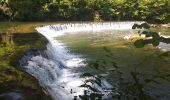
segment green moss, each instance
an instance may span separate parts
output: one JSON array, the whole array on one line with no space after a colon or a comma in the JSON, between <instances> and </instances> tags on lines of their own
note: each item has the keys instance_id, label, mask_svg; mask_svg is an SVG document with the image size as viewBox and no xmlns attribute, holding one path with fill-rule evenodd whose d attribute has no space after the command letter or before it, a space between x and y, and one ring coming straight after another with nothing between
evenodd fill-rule
<instances>
[{"instance_id":1,"label":"green moss","mask_svg":"<svg viewBox=\"0 0 170 100\"><path fill-rule=\"evenodd\" d=\"M44 94L41 87L39 86L38 82L35 78L30 75L26 73L21 71L19 68L19 60L21 59L25 52L32 48L45 48L45 46L47 42L44 37L39 34L35 32L26 32L25 30L24 34L16 31L14 30L11 34L11 31L7 30L11 27L17 27L21 30L23 29L22 24L15 23L12 25L6 24L3 26L4 25L0 25L0 26L2 29L3 30L0 29L0 71L0 94L2 93L9 92L15 90L21 90L24 95L25 99L26 100L47 100L51 99L51 98ZM1 39L4 37L1 37L2 35L6 37L8 38L6 39ZM6 33L1 34L4 30L8 32ZM31 25L34 26L34 24ZM31 31L33 30L32 28Z\"/></svg>"}]
</instances>

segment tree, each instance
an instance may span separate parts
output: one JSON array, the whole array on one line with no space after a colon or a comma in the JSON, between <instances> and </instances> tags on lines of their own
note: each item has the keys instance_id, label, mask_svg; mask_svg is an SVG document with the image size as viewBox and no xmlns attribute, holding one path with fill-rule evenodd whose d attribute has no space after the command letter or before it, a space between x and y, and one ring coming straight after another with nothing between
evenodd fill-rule
<instances>
[{"instance_id":1,"label":"tree","mask_svg":"<svg viewBox=\"0 0 170 100\"><path fill-rule=\"evenodd\" d=\"M9 6L8 3L8 1L6 0L2 0L0 3L0 15L1 15L0 19L11 20L12 18L13 20L12 11Z\"/></svg>"},{"instance_id":2,"label":"tree","mask_svg":"<svg viewBox=\"0 0 170 100\"><path fill-rule=\"evenodd\" d=\"M49 1L47 0L38 0L34 1L30 0L8 0L8 4L11 9L13 13L14 19L23 20L21 21L29 20L33 20L41 17L42 15L42 9L43 5L44 5Z\"/></svg>"}]
</instances>

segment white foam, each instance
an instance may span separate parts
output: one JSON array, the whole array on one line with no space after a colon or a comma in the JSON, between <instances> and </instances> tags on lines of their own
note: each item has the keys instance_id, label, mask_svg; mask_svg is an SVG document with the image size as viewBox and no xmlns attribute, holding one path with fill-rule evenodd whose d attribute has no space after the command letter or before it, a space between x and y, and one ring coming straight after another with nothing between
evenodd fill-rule
<instances>
[{"instance_id":1,"label":"white foam","mask_svg":"<svg viewBox=\"0 0 170 100\"><path fill-rule=\"evenodd\" d=\"M84 62L85 58L84 60L80 55L75 55L69 52L69 50L64 45L64 44L56 40L56 37L58 37L67 33L73 32L86 31L90 31L111 30L115 30L119 29L122 30L127 29L131 29L135 22L107 22L105 23L99 23L71 24L67 24L59 25L61 24L54 25L50 25L36 28L38 32L45 36L48 39L49 43L47 46L47 52L50 56L50 58L54 60L52 61L47 59L40 56L36 56L30 59L32 60L28 61L28 65L24 67L28 73L29 73L39 80L39 82L52 97L55 100L72 100L74 96L77 96L83 94L83 89L77 87L79 86L83 83L83 79L79 77L79 73L76 73L71 70L72 68L77 67L85 66ZM103 80L103 86L107 88L111 88L110 84L107 81ZM71 92L70 94L71 88L74 93L72 95ZM60 68L61 66L62 65L65 67Z\"/></svg>"}]
</instances>

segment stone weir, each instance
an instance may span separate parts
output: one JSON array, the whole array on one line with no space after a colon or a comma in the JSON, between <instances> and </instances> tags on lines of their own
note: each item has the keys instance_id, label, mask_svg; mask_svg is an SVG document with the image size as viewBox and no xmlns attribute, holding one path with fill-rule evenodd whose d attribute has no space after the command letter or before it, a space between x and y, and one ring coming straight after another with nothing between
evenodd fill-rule
<instances>
[{"instance_id":1,"label":"stone weir","mask_svg":"<svg viewBox=\"0 0 170 100\"><path fill-rule=\"evenodd\" d=\"M76 67L82 67L86 65L84 63L86 59L83 58L82 55L76 55L70 52L65 45L56 39L56 37L63 35L66 33L69 33L83 31L90 31L111 30L123 30L132 29L132 26L136 23L143 23L141 22L101 22L99 23L88 23L62 24L50 25L36 28L39 33L43 35L47 38L49 42L47 45L47 50L44 51L48 57L48 58L42 57L40 53L39 55L29 54L24 56L21 62L25 62L22 67L27 72L36 78L47 93L55 100L73 100L74 96L82 95L84 91L81 87L80 89L79 86L83 84L84 80L83 78L80 78L81 73L73 71L72 69ZM104 96L105 99L109 98L108 93L106 89L110 89L113 87L104 79L102 79L102 87L97 87L107 96ZM72 93L69 92L72 91Z\"/></svg>"}]
</instances>

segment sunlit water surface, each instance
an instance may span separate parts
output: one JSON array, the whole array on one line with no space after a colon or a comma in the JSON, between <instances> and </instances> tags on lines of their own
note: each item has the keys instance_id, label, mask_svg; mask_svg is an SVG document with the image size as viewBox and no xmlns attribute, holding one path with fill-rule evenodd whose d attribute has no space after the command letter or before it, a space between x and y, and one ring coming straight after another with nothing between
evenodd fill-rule
<instances>
[{"instance_id":1,"label":"sunlit water surface","mask_svg":"<svg viewBox=\"0 0 170 100\"><path fill-rule=\"evenodd\" d=\"M163 100L168 100L170 97L170 81L169 83L170 70L169 65L170 57L160 55L165 52L158 48L154 47L150 45L143 48L138 49L134 47L133 43L136 39L137 31L131 30L131 26L135 23L128 22L124 23L116 23L86 24L88 25L80 24L71 24L63 26L49 26L37 28L38 31L48 39L47 49L38 55L29 54L24 56L21 63L25 71L29 73L39 80L40 84L49 95L55 100L68 100L72 99L76 96L83 95L84 89L79 87L81 85L89 78L85 78L79 77L84 73L90 73L94 75L101 75L101 87L97 86L95 87L104 94L103 99L114 100L120 99L125 100L131 100L137 98L141 98L150 100L154 99ZM165 46L167 45L163 45L163 50ZM44 56L44 52L45 54L47 57Z\"/></svg>"},{"instance_id":2,"label":"sunlit water surface","mask_svg":"<svg viewBox=\"0 0 170 100\"><path fill-rule=\"evenodd\" d=\"M87 66L82 68L77 68L74 70L82 72L87 72L99 74L106 74L106 78L115 89L120 92L120 91L125 93L126 94L122 95L127 100L136 96L142 95L144 96L139 98L143 98L147 97L148 99L168 100L170 97L170 84L169 80L170 70L170 58L169 56L163 57L159 56L164 52L158 48L150 45L143 48L135 48L133 44L135 37L132 36L136 34L136 32L132 30L104 30L106 31L101 31L95 32L97 31L81 32L76 32L58 37L57 40L59 40L67 46L71 52L75 54L82 55L86 60ZM89 66L88 63L95 62L101 59L102 59L106 61L105 68L99 66L97 69L92 66ZM139 79L139 84L143 87L142 89L144 93L140 94L140 88L135 88L136 79L132 76L131 72L136 73L136 77L138 81ZM167 34L167 30L163 30L165 31L161 31L163 35L169 36L169 34ZM159 45L164 49L167 48L167 44L161 45L163 44ZM115 62L118 68L116 68L110 64L113 62ZM130 39L126 39L130 34L131 38ZM116 73L116 71L120 72L121 74ZM105 50L106 47L109 51ZM126 91L128 90L129 94L124 91L128 92ZM112 57L108 57L109 54ZM134 87L133 89L131 88Z\"/></svg>"}]
</instances>

